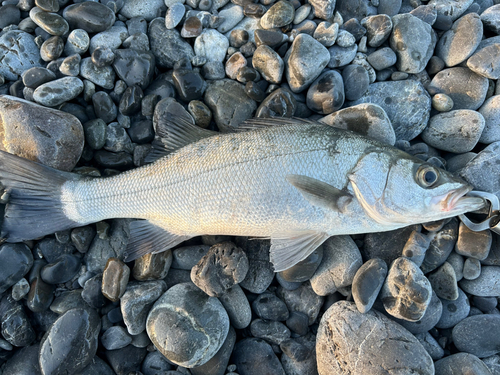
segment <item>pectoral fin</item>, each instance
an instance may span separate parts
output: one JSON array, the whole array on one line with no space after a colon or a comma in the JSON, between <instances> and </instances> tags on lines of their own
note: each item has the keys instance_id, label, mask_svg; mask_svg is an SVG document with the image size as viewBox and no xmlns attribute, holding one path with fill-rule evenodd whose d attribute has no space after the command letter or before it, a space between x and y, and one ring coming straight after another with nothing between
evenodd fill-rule
<instances>
[{"instance_id":1,"label":"pectoral fin","mask_svg":"<svg viewBox=\"0 0 500 375\"><path fill-rule=\"evenodd\" d=\"M274 267L276 272L281 272L293 266L306 258L324 242L329 236L329 234L311 231L305 231L292 234L288 237L287 236L271 237L270 260Z\"/></svg>"},{"instance_id":2,"label":"pectoral fin","mask_svg":"<svg viewBox=\"0 0 500 375\"><path fill-rule=\"evenodd\" d=\"M299 190L304 197L306 199L313 205L329 209L340 212L344 212L347 206L352 200L352 196L346 192L338 189L331 185L317 179L302 175L288 175L286 178L289 183Z\"/></svg>"},{"instance_id":3,"label":"pectoral fin","mask_svg":"<svg viewBox=\"0 0 500 375\"><path fill-rule=\"evenodd\" d=\"M146 254L152 253L155 254L169 249L184 241L188 240L192 236L181 236L171 233L148 220L138 220L130 222L130 240L124 255L126 263L141 257Z\"/></svg>"}]
</instances>

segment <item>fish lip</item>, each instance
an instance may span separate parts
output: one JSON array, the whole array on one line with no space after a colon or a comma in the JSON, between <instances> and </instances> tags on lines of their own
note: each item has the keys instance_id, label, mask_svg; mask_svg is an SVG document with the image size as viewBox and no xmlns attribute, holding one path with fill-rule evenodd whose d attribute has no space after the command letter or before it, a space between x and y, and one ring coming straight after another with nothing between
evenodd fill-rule
<instances>
[{"instance_id":1,"label":"fish lip","mask_svg":"<svg viewBox=\"0 0 500 375\"><path fill-rule=\"evenodd\" d=\"M442 204L443 211L448 212L457 212L461 213L478 210L483 207L485 203L484 199L478 197L474 197L466 196L466 194L473 190L473 187L469 185L466 185L450 192L443 201Z\"/></svg>"}]
</instances>

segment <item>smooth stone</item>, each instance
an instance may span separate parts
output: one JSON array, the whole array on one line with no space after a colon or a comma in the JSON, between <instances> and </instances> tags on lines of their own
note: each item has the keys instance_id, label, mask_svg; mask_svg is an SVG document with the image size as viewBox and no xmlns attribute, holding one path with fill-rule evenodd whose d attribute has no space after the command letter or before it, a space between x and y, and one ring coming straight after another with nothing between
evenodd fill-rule
<instances>
[{"instance_id":1,"label":"smooth stone","mask_svg":"<svg viewBox=\"0 0 500 375\"><path fill-rule=\"evenodd\" d=\"M465 278L460 281L460 287L466 292L477 296L488 297L492 296L496 296L500 294L500 267L496 266L482 266L480 275L476 279L470 280L465 279Z\"/></svg>"},{"instance_id":2,"label":"smooth stone","mask_svg":"<svg viewBox=\"0 0 500 375\"><path fill-rule=\"evenodd\" d=\"M308 325L312 325L316 320L324 301L324 297L317 295L312 288L310 284L306 283L302 283L297 289L291 290L287 290L280 286L277 291L277 296L284 301L290 313L297 312L306 314L308 318Z\"/></svg>"},{"instance_id":3,"label":"smooth stone","mask_svg":"<svg viewBox=\"0 0 500 375\"><path fill-rule=\"evenodd\" d=\"M225 132L236 129L242 122L251 117L257 107L256 103L246 95L244 86L232 80L224 79L210 82L205 92L204 96L205 102L211 110L218 128L223 132Z\"/></svg>"},{"instance_id":4,"label":"smooth stone","mask_svg":"<svg viewBox=\"0 0 500 375\"><path fill-rule=\"evenodd\" d=\"M277 321L270 321L259 319L255 319L250 326L250 331L254 337L263 339L272 344L279 345L283 342L291 337L291 332L284 324Z\"/></svg>"},{"instance_id":5,"label":"smooth stone","mask_svg":"<svg viewBox=\"0 0 500 375\"><path fill-rule=\"evenodd\" d=\"M29 13L30 18L42 29L46 32L51 35L57 36L61 36L67 34L69 30L69 26L67 21L57 13L52 13L44 11L37 7L33 7Z\"/></svg>"},{"instance_id":6,"label":"smooth stone","mask_svg":"<svg viewBox=\"0 0 500 375\"><path fill-rule=\"evenodd\" d=\"M50 70L46 68L42 67L33 67L23 72L22 77L23 84L27 87L35 89L39 86L43 84L56 79L56 74Z\"/></svg>"},{"instance_id":7,"label":"smooth stone","mask_svg":"<svg viewBox=\"0 0 500 375\"><path fill-rule=\"evenodd\" d=\"M246 59L241 52L237 52L233 54L232 54L230 58L227 59L225 66L226 75L230 78L232 79L236 79L238 74L241 69L247 66L247 61Z\"/></svg>"},{"instance_id":8,"label":"smooth stone","mask_svg":"<svg viewBox=\"0 0 500 375\"><path fill-rule=\"evenodd\" d=\"M478 190L489 192L500 195L500 190L496 179L492 179L491 176L496 176L499 171L499 163L500 142L494 142L486 147L464 167L459 171L459 175L472 185Z\"/></svg>"},{"instance_id":9,"label":"smooth stone","mask_svg":"<svg viewBox=\"0 0 500 375\"><path fill-rule=\"evenodd\" d=\"M88 34L86 30L80 29L73 29L69 34L65 46L64 51L67 56L73 55L73 54L77 53L81 55L85 53L88 49L90 45L90 39Z\"/></svg>"},{"instance_id":10,"label":"smooth stone","mask_svg":"<svg viewBox=\"0 0 500 375\"><path fill-rule=\"evenodd\" d=\"M374 52L367 56L367 60L374 69L379 71L390 67L394 65L397 61L397 57L394 51L388 47L378 49Z\"/></svg>"},{"instance_id":11,"label":"smooth stone","mask_svg":"<svg viewBox=\"0 0 500 375\"><path fill-rule=\"evenodd\" d=\"M433 54L436 43L436 36L431 26L418 18L410 14L398 14L392 18L393 26L393 30L390 39L390 45L398 57L396 66L399 71L409 73L418 73L425 69L426 66ZM420 35L416 39L415 35Z\"/></svg>"},{"instance_id":12,"label":"smooth stone","mask_svg":"<svg viewBox=\"0 0 500 375\"><path fill-rule=\"evenodd\" d=\"M132 341L132 337L128 333L124 327L118 326L112 326L104 332L100 338L102 345L108 350L115 350L123 348L130 344Z\"/></svg>"},{"instance_id":13,"label":"smooth stone","mask_svg":"<svg viewBox=\"0 0 500 375\"><path fill-rule=\"evenodd\" d=\"M201 245L197 246L195 245L193 246L186 246L177 248L172 251L173 258L172 263L172 268L187 270L191 270L207 253L211 246L205 245Z\"/></svg>"},{"instance_id":14,"label":"smooth stone","mask_svg":"<svg viewBox=\"0 0 500 375\"><path fill-rule=\"evenodd\" d=\"M75 77L79 75L80 71L81 56L79 54L75 54L65 58L62 62L59 69L62 74Z\"/></svg>"},{"instance_id":15,"label":"smooth stone","mask_svg":"<svg viewBox=\"0 0 500 375\"><path fill-rule=\"evenodd\" d=\"M492 243L492 232L488 230L480 231L473 231L471 230L461 222L459 228L458 238L455 247L455 251L460 255L467 257L471 257L480 260L486 259L489 253Z\"/></svg>"},{"instance_id":16,"label":"smooth stone","mask_svg":"<svg viewBox=\"0 0 500 375\"><path fill-rule=\"evenodd\" d=\"M44 107L28 101L10 96L6 95L0 97L0 125L3 134L0 138L1 142L0 149L60 170L71 171L79 159L83 149L83 128L76 117L67 113L54 109ZM34 133L33 129L40 129Z\"/></svg>"},{"instance_id":17,"label":"smooth stone","mask_svg":"<svg viewBox=\"0 0 500 375\"><path fill-rule=\"evenodd\" d=\"M430 272L437 268L444 263L454 248L458 237L458 223L456 220L452 220L444 225L442 229L437 232L433 235L421 266L422 271L426 273Z\"/></svg>"},{"instance_id":18,"label":"smooth stone","mask_svg":"<svg viewBox=\"0 0 500 375\"><path fill-rule=\"evenodd\" d=\"M194 71L189 69L175 69L173 72L172 77L179 96L184 102L188 102L192 100L197 100L201 98L207 87L207 84L198 71Z\"/></svg>"},{"instance_id":19,"label":"smooth stone","mask_svg":"<svg viewBox=\"0 0 500 375\"><path fill-rule=\"evenodd\" d=\"M411 140L418 136L426 127L430 115L431 105L431 100L430 96L420 82L412 80L405 81L383 82L377 82L370 85L367 92L359 99L347 104L351 106L363 103L370 103L375 104L384 109L393 126L397 140Z\"/></svg>"},{"instance_id":20,"label":"smooth stone","mask_svg":"<svg viewBox=\"0 0 500 375\"><path fill-rule=\"evenodd\" d=\"M402 256L407 258L414 262L417 266L421 266L425 257L425 254L429 246L431 241L431 237L416 231L414 231L406 243L403 249Z\"/></svg>"},{"instance_id":21,"label":"smooth stone","mask_svg":"<svg viewBox=\"0 0 500 375\"><path fill-rule=\"evenodd\" d=\"M73 255L66 254L62 254L56 262L48 264L43 267L41 271L41 276L42 280L49 284L61 284L71 280L77 274L80 269L81 265L81 259Z\"/></svg>"},{"instance_id":22,"label":"smooth stone","mask_svg":"<svg viewBox=\"0 0 500 375\"><path fill-rule=\"evenodd\" d=\"M353 280L356 273L363 263L359 250L357 246L350 236L332 236L323 243L323 259L310 281L312 289L320 296L324 296L332 294L340 288L352 285Z\"/></svg>"},{"instance_id":23,"label":"smooth stone","mask_svg":"<svg viewBox=\"0 0 500 375\"><path fill-rule=\"evenodd\" d=\"M359 21L368 16L377 14L377 9L370 1L362 0L336 0L336 11L342 15L343 19L348 20L355 17Z\"/></svg>"},{"instance_id":24,"label":"smooth stone","mask_svg":"<svg viewBox=\"0 0 500 375\"><path fill-rule=\"evenodd\" d=\"M117 122L113 122L108 125L106 137L106 142L104 146L105 150L113 152L122 152L133 153L133 149L134 147L131 142L130 138L127 133L125 129L122 125ZM113 110L112 114L116 113ZM114 110L117 108L113 108Z\"/></svg>"},{"instance_id":25,"label":"smooth stone","mask_svg":"<svg viewBox=\"0 0 500 375\"><path fill-rule=\"evenodd\" d=\"M341 74L334 70L323 72L313 83L312 83L307 92L306 101L308 107L314 111L321 114L329 114L338 110L342 107L345 97L343 80Z\"/></svg>"},{"instance_id":26,"label":"smooth stone","mask_svg":"<svg viewBox=\"0 0 500 375\"><path fill-rule=\"evenodd\" d=\"M128 87L122 95L119 104L118 108L120 113L126 116L131 116L137 114L141 109L141 102L144 96L142 89L138 85L134 85Z\"/></svg>"},{"instance_id":27,"label":"smooth stone","mask_svg":"<svg viewBox=\"0 0 500 375\"><path fill-rule=\"evenodd\" d=\"M328 64L327 63L328 68L336 68L341 67L347 65L353 61L355 57L358 50L358 46L356 44L346 48L335 45L328 48L328 53L329 51L330 56Z\"/></svg>"},{"instance_id":28,"label":"smooth stone","mask_svg":"<svg viewBox=\"0 0 500 375\"><path fill-rule=\"evenodd\" d=\"M337 24L350 33L354 36L357 42L361 42L362 37L366 35L367 31L365 27L361 25L361 23L358 19L354 18L349 19L344 22L340 13L337 12L334 17L333 22ZM365 18L368 19L369 17Z\"/></svg>"},{"instance_id":29,"label":"smooth stone","mask_svg":"<svg viewBox=\"0 0 500 375\"><path fill-rule=\"evenodd\" d=\"M118 302L125 292L128 284L130 273L130 268L120 260L116 258L109 258L103 273L102 280L102 294L108 299L113 302Z\"/></svg>"},{"instance_id":30,"label":"smooth stone","mask_svg":"<svg viewBox=\"0 0 500 375\"><path fill-rule=\"evenodd\" d=\"M380 296L385 308L388 313L397 318L412 321L417 321L422 318L430 302L432 294L432 287L428 280L420 269L411 261L401 256L393 262L390 267L387 278L382 288Z\"/></svg>"},{"instance_id":31,"label":"smooth stone","mask_svg":"<svg viewBox=\"0 0 500 375\"><path fill-rule=\"evenodd\" d=\"M481 15L481 20L484 25L486 29L498 34L500 33L500 8L499 3L495 5L490 7L484 11Z\"/></svg>"},{"instance_id":32,"label":"smooth stone","mask_svg":"<svg viewBox=\"0 0 500 375\"><path fill-rule=\"evenodd\" d=\"M285 1L281 0L274 4L263 16L260 21L261 27L265 29L269 29L278 28L285 26L289 24L293 21L295 14L295 10L293 6L289 1Z\"/></svg>"},{"instance_id":33,"label":"smooth stone","mask_svg":"<svg viewBox=\"0 0 500 375\"><path fill-rule=\"evenodd\" d=\"M461 280L463 277L463 272L464 258L460 255L455 252L452 252L449 256L447 260L448 263L453 267L456 277L457 282Z\"/></svg>"},{"instance_id":34,"label":"smooth stone","mask_svg":"<svg viewBox=\"0 0 500 375\"><path fill-rule=\"evenodd\" d=\"M457 373L481 375L492 375L487 365L476 356L472 354L468 353L456 353L441 359L435 362L435 369L437 374L446 375L452 375Z\"/></svg>"},{"instance_id":35,"label":"smooth stone","mask_svg":"<svg viewBox=\"0 0 500 375\"><path fill-rule=\"evenodd\" d=\"M255 294L262 294L269 286L274 278L274 270L272 265L269 260L270 241L266 240L251 240L247 238L237 238L235 243L245 251L249 262L249 269L245 278L240 284L241 287Z\"/></svg>"},{"instance_id":36,"label":"smooth stone","mask_svg":"<svg viewBox=\"0 0 500 375\"><path fill-rule=\"evenodd\" d=\"M90 306L95 309L98 309L102 307L108 302L102 293L102 274L98 274L85 281L83 288L82 295L83 300Z\"/></svg>"},{"instance_id":37,"label":"smooth stone","mask_svg":"<svg viewBox=\"0 0 500 375\"><path fill-rule=\"evenodd\" d=\"M344 48L353 46L355 44L356 40L355 38L351 33L344 29L339 29L335 44L336 43L339 46Z\"/></svg>"},{"instance_id":38,"label":"smooth stone","mask_svg":"<svg viewBox=\"0 0 500 375\"><path fill-rule=\"evenodd\" d=\"M60 66L63 60L58 60L62 53L64 48L64 43L61 37L53 36L44 41L40 49L40 55L42 59L47 62L53 62L54 66Z\"/></svg>"},{"instance_id":39,"label":"smooth stone","mask_svg":"<svg viewBox=\"0 0 500 375\"><path fill-rule=\"evenodd\" d=\"M131 374L138 372L145 357L147 353L147 348L138 348L133 345L129 345L121 349L105 351L105 355L107 360L113 369L115 374L120 375L127 375Z\"/></svg>"},{"instance_id":40,"label":"smooth stone","mask_svg":"<svg viewBox=\"0 0 500 375\"><path fill-rule=\"evenodd\" d=\"M432 104L433 108L441 112L447 112L453 109L454 104L453 101L449 96L445 94L440 93L435 95L432 98Z\"/></svg>"},{"instance_id":41,"label":"smooth stone","mask_svg":"<svg viewBox=\"0 0 500 375\"><path fill-rule=\"evenodd\" d=\"M450 300L456 300L458 297L458 287L455 272L452 266L446 261L444 264L427 276L430 283L433 289L436 293L438 297L443 299Z\"/></svg>"},{"instance_id":42,"label":"smooth stone","mask_svg":"<svg viewBox=\"0 0 500 375\"><path fill-rule=\"evenodd\" d=\"M436 46L436 56L440 57L445 63L447 67L453 67L467 60L474 52L481 41L483 33L483 25L479 17L476 13L469 13L453 23L452 28L444 33L439 40Z\"/></svg>"},{"instance_id":43,"label":"smooth stone","mask_svg":"<svg viewBox=\"0 0 500 375\"><path fill-rule=\"evenodd\" d=\"M2 59L0 62L0 75L4 77L5 79L15 81L25 71L33 67L41 66L43 62L40 56L39 48L36 44L32 35L19 30L10 30L0 35L0 47L2 50Z\"/></svg>"},{"instance_id":44,"label":"smooth stone","mask_svg":"<svg viewBox=\"0 0 500 375\"><path fill-rule=\"evenodd\" d=\"M97 119L91 120L83 124L85 136L87 143L92 149L97 150L101 149L105 145L107 128L106 124L102 119L98 118ZM92 237L87 241L89 242L86 248L88 251Z\"/></svg>"},{"instance_id":45,"label":"smooth stone","mask_svg":"<svg viewBox=\"0 0 500 375\"><path fill-rule=\"evenodd\" d=\"M500 141L500 129L497 125L500 120L500 95L496 95L487 99L478 111L484 117L485 121L485 126L478 142L488 144L495 142Z\"/></svg>"},{"instance_id":46,"label":"smooth stone","mask_svg":"<svg viewBox=\"0 0 500 375\"><path fill-rule=\"evenodd\" d=\"M50 306L50 310L60 315L64 314L66 311L77 308L85 308L87 305L81 296L83 289L76 289L71 291L66 291L54 299Z\"/></svg>"},{"instance_id":47,"label":"smooth stone","mask_svg":"<svg viewBox=\"0 0 500 375\"><path fill-rule=\"evenodd\" d=\"M174 366L158 351L157 350L148 353L145 358L141 366L141 372L145 375L156 375L160 372L167 372L173 370Z\"/></svg>"},{"instance_id":48,"label":"smooth stone","mask_svg":"<svg viewBox=\"0 0 500 375\"><path fill-rule=\"evenodd\" d=\"M258 46L253 55L252 62L253 66L262 76L266 81L277 84L281 83L283 75L284 69L284 63L282 59L272 48L267 45Z\"/></svg>"},{"instance_id":49,"label":"smooth stone","mask_svg":"<svg viewBox=\"0 0 500 375\"><path fill-rule=\"evenodd\" d=\"M34 100L39 104L49 107L55 107L67 101L69 101L77 97L83 90L83 82L78 77L64 77L42 84L35 89L34 96Z\"/></svg>"},{"instance_id":50,"label":"smooth stone","mask_svg":"<svg viewBox=\"0 0 500 375\"><path fill-rule=\"evenodd\" d=\"M383 260L376 258L367 261L359 268L354 277L352 285L352 295L357 308L361 313L365 313L369 311L373 305L382 287L388 271L387 265Z\"/></svg>"},{"instance_id":51,"label":"smooth stone","mask_svg":"<svg viewBox=\"0 0 500 375\"><path fill-rule=\"evenodd\" d=\"M162 68L166 68L171 69L177 61L186 58L190 60L194 58L195 54L191 45L184 40L176 29L168 30L165 26L164 18L156 18L150 22L148 32L149 39L150 41L151 51L155 57L156 64Z\"/></svg>"},{"instance_id":52,"label":"smooth stone","mask_svg":"<svg viewBox=\"0 0 500 375\"><path fill-rule=\"evenodd\" d=\"M336 6L336 1L334 0L312 0L310 4L311 4L314 10L314 15L318 18L326 20L328 20L332 18L334 14L335 4Z\"/></svg>"},{"instance_id":53,"label":"smooth stone","mask_svg":"<svg viewBox=\"0 0 500 375\"><path fill-rule=\"evenodd\" d=\"M216 29L221 33L225 33L232 30L240 21L244 18L243 9L240 5L233 4L229 4L229 5L225 7L219 11L219 16L223 18L224 20L220 26Z\"/></svg>"},{"instance_id":54,"label":"smooth stone","mask_svg":"<svg viewBox=\"0 0 500 375\"><path fill-rule=\"evenodd\" d=\"M116 18L114 13L110 8L100 3L91 1L89 2L83 2L71 5L65 8L63 12L63 16L68 23L71 29L82 29L90 33L97 33L108 30L115 22Z\"/></svg>"},{"instance_id":55,"label":"smooth stone","mask_svg":"<svg viewBox=\"0 0 500 375\"><path fill-rule=\"evenodd\" d=\"M473 0L457 0L459 1L453 0L431 0L427 5L434 7L439 15L446 15L450 17L453 21L459 18L470 6L473 2Z\"/></svg>"},{"instance_id":56,"label":"smooth stone","mask_svg":"<svg viewBox=\"0 0 500 375\"><path fill-rule=\"evenodd\" d=\"M28 293L30 288L30 286L28 282L25 278L22 278L12 286L12 298L16 301L18 301L25 297Z\"/></svg>"},{"instance_id":57,"label":"smooth stone","mask_svg":"<svg viewBox=\"0 0 500 375\"><path fill-rule=\"evenodd\" d=\"M339 29L339 25L336 23L322 22L318 24L318 25L314 32L313 37L323 45L326 47L330 47L334 45L338 35Z\"/></svg>"},{"instance_id":58,"label":"smooth stone","mask_svg":"<svg viewBox=\"0 0 500 375\"><path fill-rule=\"evenodd\" d=\"M98 356L97 355L92 358L92 359L89 365L86 367L81 371L76 374L78 375L115 375L115 373L107 363Z\"/></svg>"},{"instance_id":59,"label":"smooth stone","mask_svg":"<svg viewBox=\"0 0 500 375\"><path fill-rule=\"evenodd\" d=\"M202 365L190 369L190 373L193 375L217 375L224 374L229 362L236 340L236 333L234 329L230 327L227 337L223 344L219 350L209 361Z\"/></svg>"},{"instance_id":60,"label":"smooth stone","mask_svg":"<svg viewBox=\"0 0 500 375\"><path fill-rule=\"evenodd\" d=\"M148 314L155 301L166 291L167 287L164 281L159 280L157 281L147 281L135 283L131 282L127 285L127 288L124 294L120 299L120 306L122 313L124 322L130 335L138 335L146 329L146 322Z\"/></svg>"},{"instance_id":61,"label":"smooth stone","mask_svg":"<svg viewBox=\"0 0 500 375\"><path fill-rule=\"evenodd\" d=\"M12 345L18 347L23 347L28 345L34 341L36 337L36 334L22 303L14 300L10 295L6 294L2 298L0 302L1 332L3 338Z\"/></svg>"},{"instance_id":62,"label":"smooth stone","mask_svg":"<svg viewBox=\"0 0 500 375\"><path fill-rule=\"evenodd\" d=\"M270 345L264 340L256 338L246 338L235 344L232 356L232 360L237 367L239 374L264 374L285 375L282 365Z\"/></svg>"},{"instance_id":63,"label":"smooth stone","mask_svg":"<svg viewBox=\"0 0 500 375\"><path fill-rule=\"evenodd\" d=\"M124 2L124 6L120 9L119 13L124 16L130 19L137 17L150 21L157 17L159 17L162 10L165 10L165 4L163 0L128 0Z\"/></svg>"},{"instance_id":64,"label":"smooth stone","mask_svg":"<svg viewBox=\"0 0 500 375\"><path fill-rule=\"evenodd\" d=\"M297 108L297 102L292 92L288 89L284 87L280 87L279 89L275 90L266 97L262 102L257 109L255 113L255 117L259 118L280 117L284 117L289 118L294 116Z\"/></svg>"},{"instance_id":65,"label":"smooth stone","mask_svg":"<svg viewBox=\"0 0 500 375\"><path fill-rule=\"evenodd\" d=\"M368 17L362 21L362 26L366 28L367 44L371 47L380 47L389 37L393 28L393 23L390 17L386 14L380 14Z\"/></svg>"},{"instance_id":66,"label":"smooth stone","mask_svg":"<svg viewBox=\"0 0 500 375\"><path fill-rule=\"evenodd\" d=\"M369 85L369 76L367 70L361 66L356 64L352 64L345 67L342 72L342 76L344 83L344 88L345 96L346 100L353 101L358 99L363 96L368 89Z\"/></svg>"},{"instance_id":67,"label":"smooth stone","mask_svg":"<svg viewBox=\"0 0 500 375\"><path fill-rule=\"evenodd\" d=\"M35 375L41 374L40 365L38 359L39 344L32 344L34 345L27 346L15 351L13 355L6 361L3 369L4 373L14 375Z\"/></svg>"},{"instance_id":68,"label":"smooth stone","mask_svg":"<svg viewBox=\"0 0 500 375\"><path fill-rule=\"evenodd\" d=\"M374 374L394 367L403 368L406 373L435 374L432 359L417 339L405 329L375 310L371 310L365 314L360 313L353 302L339 301L331 306L324 314L319 325L316 343L316 351L319 375L325 375L335 373L359 372L365 374Z\"/></svg>"},{"instance_id":69,"label":"smooth stone","mask_svg":"<svg viewBox=\"0 0 500 375\"><path fill-rule=\"evenodd\" d=\"M257 314L257 316L265 320L284 321L288 319L290 314L286 305L284 301L277 297L276 295L269 292L264 292L257 297L252 303L252 307L253 311Z\"/></svg>"},{"instance_id":70,"label":"smooth stone","mask_svg":"<svg viewBox=\"0 0 500 375\"><path fill-rule=\"evenodd\" d=\"M174 29L181 21L185 14L186 10L185 6L181 3L177 2L168 7L165 17L165 25L167 29Z\"/></svg>"},{"instance_id":71,"label":"smooth stone","mask_svg":"<svg viewBox=\"0 0 500 375\"><path fill-rule=\"evenodd\" d=\"M436 328L443 329L451 328L468 316L470 311L470 303L468 298L462 289L458 288L458 293L459 295L457 299L453 301L441 299L442 307L442 311L441 316L439 320L436 324Z\"/></svg>"},{"instance_id":72,"label":"smooth stone","mask_svg":"<svg viewBox=\"0 0 500 375\"><path fill-rule=\"evenodd\" d=\"M243 329L250 325L252 317L252 311L248 300L245 294L241 288L237 283L231 288L227 290L225 294L218 298L219 299L226 311L228 315L231 324L234 328L239 329Z\"/></svg>"},{"instance_id":73,"label":"smooth stone","mask_svg":"<svg viewBox=\"0 0 500 375\"><path fill-rule=\"evenodd\" d=\"M304 282L308 280L312 277L319 266L323 258L323 246L321 245L315 250L306 258L290 268L279 273L283 280L287 282L295 283L299 283Z\"/></svg>"},{"instance_id":74,"label":"smooth stone","mask_svg":"<svg viewBox=\"0 0 500 375\"><path fill-rule=\"evenodd\" d=\"M113 101L111 97L106 92L102 91L97 91L92 97L92 101L96 117L103 120L104 122L108 124L112 122L116 119L118 112L117 106ZM109 139L111 135L112 131L110 127L111 123L108 127L107 135L107 139ZM124 151L122 150L113 150L109 149L109 151ZM105 146L108 146L107 142Z\"/></svg>"},{"instance_id":75,"label":"smooth stone","mask_svg":"<svg viewBox=\"0 0 500 375\"><path fill-rule=\"evenodd\" d=\"M224 58L226 57L226 53L229 46L229 41L226 36L225 36L216 30L211 29L207 29L195 39L194 46L194 51L197 56L204 57L209 61L216 61L223 62Z\"/></svg>"},{"instance_id":76,"label":"smooth stone","mask_svg":"<svg viewBox=\"0 0 500 375\"><path fill-rule=\"evenodd\" d=\"M125 48L129 48L134 49L145 52L149 51L149 39L145 32L140 32L142 33L133 34L128 37L123 41L122 46Z\"/></svg>"},{"instance_id":77,"label":"smooth stone","mask_svg":"<svg viewBox=\"0 0 500 375\"><path fill-rule=\"evenodd\" d=\"M467 258L464 263L463 272L463 278L467 280L474 280L478 278L480 276L481 272L481 264L479 260L477 259L471 258Z\"/></svg>"},{"instance_id":78,"label":"smooth stone","mask_svg":"<svg viewBox=\"0 0 500 375\"><path fill-rule=\"evenodd\" d=\"M287 53L288 59L285 57L285 63L287 68L285 72L288 83L292 92L296 93L304 91L321 73L323 69L327 66L330 60L330 53L324 46L309 35L305 34L299 34L294 40L290 49Z\"/></svg>"},{"instance_id":79,"label":"smooth stone","mask_svg":"<svg viewBox=\"0 0 500 375\"><path fill-rule=\"evenodd\" d=\"M147 331L151 340L159 351L171 361L181 366L190 368L204 364L214 356L221 347L227 336L229 329L229 319L226 312L218 299L208 296L191 283L182 283L174 286L162 295L150 311L147 320Z\"/></svg>"},{"instance_id":80,"label":"smooth stone","mask_svg":"<svg viewBox=\"0 0 500 375\"><path fill-rule=\"evenodd\" d=\"M43 374L74 373L83 369L89 364L97 351L98 341L98 335L101 327L101 323L97 313L89 309L72 309L60 316L54 323L47 332L40 343L40 366Z\"/></svg>"},{"instance_id":81,"label":"smooth stone","mask_svg":"<svg viewBox=\"0 0 500 375\"><path fill-rule=\"evenodd\" d=\"M155 64L155 57L151 52L134 50L135 49L119 49L115 51L115 58L113 62L113 67L118 77L124 81L129 86L139 85L144 90L151 82L153 77Z\"/></svg>"},{"instance_id":82,"label":"smooth stone","mask_svg":"<svg viewBox=\"0 0 500 375\"><path fill-rule=\"evenodd\" d=\"M415 335L415 336L429 354L434 361L441 359L444 355L444 351L443 349L436 340L429 332L419 334Z\"/></svg>"},{"instance_id":83,"label":"smooth stone","mask_svg":"<svg viewBox=\"0 0 500 375\"><path fill-rule=\"evenodd\" d=\"M114 88L115 75L116 76L115 72L111 66L107 66L99 68L93 64L91 57L87 57L82 59L80 67L80 75L95 84L109 90Z\"/></svg>"},{"instance_id":84,"label":"smooth stone","mask_svg":"<svg viewBox=\"0 0 500 375\"><path fill-rule=\"evenodd\" d=\"M89 51L92 55L99 48L109 49L112 53L109 58L111 60L114 53L122 44L128 37L128 32L125 26L117 25L119 26L112 26L109 30L103 31L93 36L90 41Z\"/></svg>"},{"instance_id":85,"label":"smooth stone","mask_svg":"<svg viewBox=\"0 0 500 375\"><path fill-rule=\"evenodd\" d=\"M0 30L10 25L18 25L21 20L21 13L19 8L14 4L6 4L0 7Z\"/></svg>"},{"instance_id":86,"label":"smooth stone","mask_svg":"<svg viewBox=\"0 0 500 375\"><path fill-rule=\"evenodd\" d=\"M493 310L497 307L498 303L497 299L494 297L483 297L473 296L472 300L474 307L476 307L480 309L483 313L487 313Z\"/></svg>"},{"instance_id":87,"label":"smooth stone","mask_svg":"<svg viewBox=\"0 0 500 375\"><path fill-rule=\"evenodd\" d=\"M25 244L17 243L5 243L0 246L0 294L5 292L9 288L21 280L30 270L33 264L33 257L30 250Z\"/></svg>"},{"instance_id":88,"label":"smooth stone","mask_svg":"<svg viewBox=\"0 0 500 375\"><path fill-rule=\"evenodd\" d=\"M147 254L139 258L135 261L132 273L135 279L140 281L153 280L160 280L165 278L169 272L173 257L172 256L172 251L168 250L157 254Z\"/></svg>"},{"instance_id":89,"label":"smooth stone","mask_svg":"<svg viewBox=\"0 0 500 375\"><path fill-rule=\"evenodd\" d=\"M459 351L466 352L475 355L480 358L487 357L496 354L500 351L499 345L500 335L500 315L488 314L470 316L461 321L453 328L452 335L453 341L456 347Z\"/></svg>"},{"instance_id":90,"label":"smooth stone","mask_svg":"<svg viewBox=\"0 0 500 375\"><path fill-rule=\"evenodd\" d=\"M428 126L424 130L421 135L423 140L429 145L445 151L456 153L463 153L471 151L475 147L478 142L485 125L484 117L480 113L470 110L463 109L440 113L430 118Z\"/></svg>"},{"instance_id":91,"label":"smooth stone","mask_svg":"<svg viewBox=\"0 0 500 375\"><path fill-rule=\"evenodd\" d=\"M460 109L466 109L477 110L484 102L488 87L488 79L478 75L467 68L461 67L455 67L443 70L435 75L427 89L431 95L443 93L449 96L453 101L455 110Z\"/></svg>"}]
</instances>

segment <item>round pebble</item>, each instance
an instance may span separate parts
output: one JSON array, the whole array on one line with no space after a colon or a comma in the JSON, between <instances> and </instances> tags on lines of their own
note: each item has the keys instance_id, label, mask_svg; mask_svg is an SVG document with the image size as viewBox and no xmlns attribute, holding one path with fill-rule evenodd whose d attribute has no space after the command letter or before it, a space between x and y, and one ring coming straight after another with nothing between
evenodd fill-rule
<instances>
[{"instance_id":1,"label":"round pebble","mask_svg":"<svg viewBox=\"0 0 500 375\"><path fill-rule=\"evenodd\" d=\"M83 2L71 5L65 8L63 12L63 17L68 23L71 29L82 29L90 33L98 33L109 29L115 23L115 15L111 9L100 3L90 1L92 2Z\"/></svg>"},{"instance_id":2,"label":"round pebble","mask_svg":"<svg viewBox=\"0 0 500 375\"><path fill-rule=\"evenodd\" d=\"M500 351L498 347L500 334L499 329L500 315L487 314L471 316L461 321L453 328L452 335L453 341L458 350L475 355L480 358L487 357L496 354Z\"/></svg>"},{"instance_id":3,"label":"round pebble","mask_svg":"<svg viewBox=\"0 0 500 375\"><path fill-rule=\"evenodd\" d=\"M361 313L365 313L371 309L382 287L387 274L387 264L381 259L374 258L364 263L357 271L353 280L352 287L352 295L357 308Z\"/></svg>"}]
</instances>

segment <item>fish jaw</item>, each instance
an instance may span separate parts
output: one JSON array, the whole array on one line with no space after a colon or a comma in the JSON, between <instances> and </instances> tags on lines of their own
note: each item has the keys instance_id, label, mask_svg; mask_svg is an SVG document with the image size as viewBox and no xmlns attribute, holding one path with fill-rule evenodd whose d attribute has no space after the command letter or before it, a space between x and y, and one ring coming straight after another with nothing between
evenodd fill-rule
<instances>
[{"instance_id":1,"label":"fish jaw","mask_svg":"<svg viewBox=\"0 0 500 375\"><path fill-rule=\"evenodd\" d=\"M454 216L468 212L475 211L485 207L486 203L484 199L479 197L465 196L473 189L471 185L466 185L453 190L449 193L434 197L431 200L431 204L449 217Z\"/></svg>"}]
</instances>

